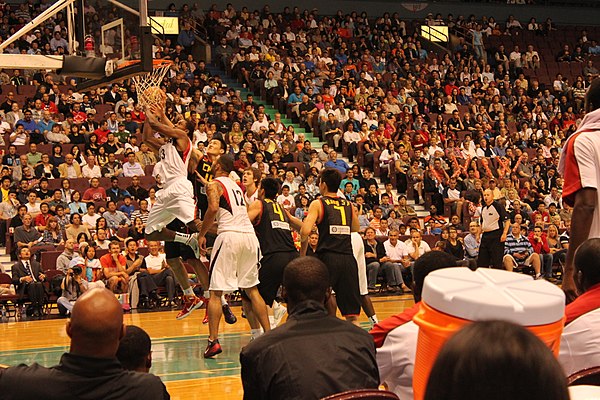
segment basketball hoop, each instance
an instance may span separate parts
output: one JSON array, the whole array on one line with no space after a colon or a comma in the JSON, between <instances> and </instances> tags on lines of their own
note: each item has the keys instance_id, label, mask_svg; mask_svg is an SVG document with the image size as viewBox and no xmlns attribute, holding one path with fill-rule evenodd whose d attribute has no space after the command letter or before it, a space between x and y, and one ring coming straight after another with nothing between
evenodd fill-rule
<instances>
[{"instance_id":1,"label":"basketball hoop","mask_svg":"<svg viewBox=\"0 0 600 400\"><path fill-rule=\"evenodd\" d=\"M165 96L159 86L173 63L171 60L155 59L153 62L153 71L149 73L145 73L137 75L132 78L138 98L138 103L143 107L161 104L164 100Z\"/></svg>"}]
</instances>

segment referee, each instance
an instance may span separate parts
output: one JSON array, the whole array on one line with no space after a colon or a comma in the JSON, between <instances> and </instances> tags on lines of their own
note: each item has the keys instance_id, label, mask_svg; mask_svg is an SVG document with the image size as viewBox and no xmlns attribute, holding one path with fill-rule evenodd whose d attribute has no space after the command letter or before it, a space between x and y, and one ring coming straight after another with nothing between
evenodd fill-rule
<instances>
[{"instance_id":1,"label":"referee","mask_svg":"<svg viewBox=\"0 0 600 400\"><path fill-rule=\"evenodd\" d=\"M480 220L483 234L482 234L477 264L480 267L492 267L498 269L503 269L502 261L504 249L504 245L510 225L508 215L505 210L498 202L493 200L493 193L490 189L486 189L483 194L485 204L482 208Z\"/></svg>"}]
</instances>

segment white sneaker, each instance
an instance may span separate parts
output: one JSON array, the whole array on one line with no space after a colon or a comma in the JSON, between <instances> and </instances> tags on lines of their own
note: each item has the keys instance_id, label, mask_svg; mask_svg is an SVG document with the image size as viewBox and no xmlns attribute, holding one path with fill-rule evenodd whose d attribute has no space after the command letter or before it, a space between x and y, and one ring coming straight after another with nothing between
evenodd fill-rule
<instances>
[{"instance_id":1,"label":"white sneaker","mask_svg":"<svg viewBox=\"0 0 600 400\"><path fill-rule=\"evenodd\" d=\"M198 233L191 233L190 237L186 243L194 252L195 255L197 259L200 259L200 247L198 241Z\"/></svg>"},{"instance_id":2,"label":"white sneaker","mask_svg":"<svg viewBox=\"0 0 600 400\"><path fill-rule=\"evenodd\" d=\"M276 302L276 304L273 308L273 312L274 320L273 322L276 327L280 324L287 312L287 308L281 305L280 303Z\"/></svg>"}]
</instances>

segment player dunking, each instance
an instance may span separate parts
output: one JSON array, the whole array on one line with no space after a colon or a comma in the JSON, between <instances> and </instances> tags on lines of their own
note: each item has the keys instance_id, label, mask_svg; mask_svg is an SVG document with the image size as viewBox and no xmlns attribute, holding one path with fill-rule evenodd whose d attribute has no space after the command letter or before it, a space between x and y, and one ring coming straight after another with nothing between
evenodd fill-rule
<instances>
[{"instance_id":1,"label":"player dunking","mask_svg":"<svg viewBox=\"0 0 600 400\"><path fill-rule=\"evenodd\" d=\"M337 193L342 178L339 172L332 168L327 168L321 171L319 179L319 190L323 197L313 201L309 207L308 215L303 222L301 231L302 255L306 253L308 237L316 223L319 233L316 256L328 266L332 287L335 292L338 306L343 316L348 320L356 323L361 307L359 288L357 263L353 253L351 238L351 232L360 230L356 210L348 200L338 197Z\"/></svg>"},{"instance_id":2,"label":"player dunking","mask_svg":"<svg viewBox=\"0 0 600 400\"><path fill-rule=\"evenodd\" d=\"M218 235L213 247L210 269L210 300L208 305L209 325L209 333L208 344L204 354L204 358L211 358L222 352L218 339L218 329L222 313L219 300L224 291L244 290L249 300L253 312L266 333L270 328L265 304L257 288L259 282L258 275L258 265L260 258L260 247L249 218L242 191L236 183L229 178L229 174L234 170L233 159L230 155L223 155L217 159L212 168L214 179L207 187L208 207L198 238L198 242L202 250L206 252L206 235L216 219L218 226Z\"/></svg>"},{"instance_id":3,"label":"player dunking","mask_svg":"<svg viewBox=\"0 0 600 400\"><path fill-rule=\"evenodd\" d=\"M149 214L145 230L147 240L165 241L165 251L167 260L184 291L185 299L183 308L176 319L186 318L190 312L203 304L202 299L195 296L189 284L185 268L180 257L185 252L178 244L188 245L194 252L195 257L199 258L199 250L196 234L188 234L175 231L188 227L193 230L197 230L200 221L195 219L195 207L192 184L188 179L188 170L192 158L198 156L192 146L191 138L195 127L193 123L182 119L175 125L165 116L163 107L152 105L147 113L147 118L143 131L143 140L154 151L159 155L161 167L160 173L165 185L156 195L157 200ZM168 141L153 135L154 130L167 137ZM195 265L201 279L203 266Z\"/></svg>"},{"instance_id":4,"label":"player dunking","mask_svg":"<svg viewBox=\"0 0 600 400\"><path fill-rule=\"evenodd\" d=\"M276 300L277 293L282 283L284 269L288 263L299 256L290 230L291 226L299 230L302 225L302 221L290 215L276 201L280 188L280 182L273 178L266 178L261 181L259 192L259 198L249 206L248 213L250 220L254 225L260 245L262 256L259 277L260 282L258 286L259 292L267 305L271 306ZM282 306L283 311L279 316L274 312L276 326L285 312ZM248 320L253 330L259 328L249 315Z\"/></svg>"}]
</instances>

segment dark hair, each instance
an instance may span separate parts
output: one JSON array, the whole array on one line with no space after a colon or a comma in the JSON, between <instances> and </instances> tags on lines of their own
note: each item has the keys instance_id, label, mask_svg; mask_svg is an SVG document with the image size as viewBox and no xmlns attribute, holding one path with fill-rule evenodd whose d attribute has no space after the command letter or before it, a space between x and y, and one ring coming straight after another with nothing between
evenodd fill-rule
<instances>
[{"instance_id":1,"label":"dark hair","mask_svg":"<svg viewBox=\"0 0 600 400\"><path fill-rule=\"evenodd\" d=\"M566 379L562 369L550 350L539 338L523 327L506 321L481 321L469 324L449 339L442 349L433 366L426 389L425 400L548 400L563 400L569 398Z\"/></svg>"},{"instance_id":2,"label":"dark hair","mask_svg":"<svg viewBox=\"0 0 600 400\"><path fill-rule=\"evenodd\" d=\"M577 271L581 273L580 279L584 290L600 282L600 270L599 266L600 254L600 238L593 238L585 241L578 247L575 254L574 263Z\"/></svg>"},{"instance_id":3,"label":"dark hair","mask_svg":"<svg viewBox=\"0 0 600 400\"><path fill-rule=\"evenodd\" d=\"M220 137L214 137L210 140L215 140L219 142L222 150L225 152L227 149L227 145L224 139Z\"/></svg>"},{"instance_id":4,"label":"dark hair","mask_svg":"<svg viewBox=\"0 0 600 400\"><path fill-rule=\"evenodd\" d=\"M340 186L341 181L342 177L340 173L337 169L331 168L326 168L321 171L319 178L321 182L325 183L329 192L336 192Z\"/></svg>"},{"instance_id":5,"label":"dark hair","mask_svg":"<svg viewBox=\"0 0 600 400\"><path fill-rule=\"evenodd\" d=\"M70 215L69 219L70 223L73 223L74 219L75 216L79 216L81 221L81 215L78 213L74 213Z\"/></svg>"},{"instance_id":6,"label":"dark hair","mask_svg":"<svg viewBox=\"0 0 600 400\"><path fill-rule=\"evenodd\" d=\"M148 362L151 351L151 340L148 334L140 327L132 325L127 325L124 337L120 340L118 349L116 355L124 370L136 370L149 367Z\"/></svg>"},{"instance_id":7,"label":"dark hair","mask_svg":"<svg viewBox=\"0 0 600 400\"><path fill-rule=\"evenodd\" d=\"M413 295L415 299L415 302L421 301L421 295L425 278L430 273L436 270L456 266L456 261L454 257L446 252L433 250L424 254L415 261L413 273L414 281ZM413 230L411 229L411 234Z\"/></svg>"},{"instance_id":8,"label":"dark hair","mask_svg":"<svg viewBox=\"0 0 600 400\"><path fill-rule=\"evenodd\" d=\"M261 187L265 192L265 198L273 200L276 198L279 192L280 188L280 184L279 180L272 178L266 178L261 181Z\"/></svg>"},{"instance_id":9,"label":"dark hair","mask_svg":"<svg viewBox=\"0 0 600 400\"><path fill-rule=\"evenodd\" d=\"M228 154L224 154L217 159L217 162L225 172L229 174L230 173L234 170L234 157Z\"/></svg>"},{"instance_id":10,"label":"dark hair","mask_svg":"<svg viewBox=\"0 0 600 400\"><path fill-rule=\"evenodd\" d=\"M296 303L306 300L314 300L324 304L327 290L330 287L329 274L328 270L324 263L315 257L306 256L308 257L299 257L292 261L285 267L283 277L283 287L285 288L287 300Z\"/></svg>"}]
</instances>

